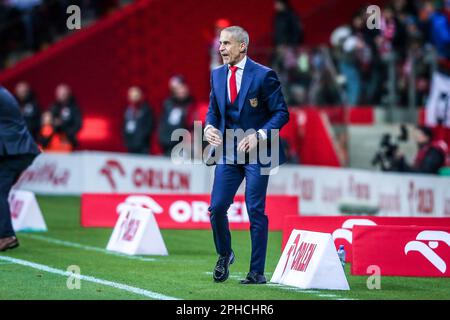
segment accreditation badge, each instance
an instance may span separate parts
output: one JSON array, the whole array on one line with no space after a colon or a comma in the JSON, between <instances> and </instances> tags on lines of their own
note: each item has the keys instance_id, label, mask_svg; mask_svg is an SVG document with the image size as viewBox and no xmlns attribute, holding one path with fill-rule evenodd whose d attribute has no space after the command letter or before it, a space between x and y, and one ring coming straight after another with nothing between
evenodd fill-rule
<instances>
[{"instance_id":1,"label":"accreditation badge","mask_svg":"<svg viewBox=\"0 0 450 320\"><path fill-rule=\"evenodd\" d=\"M258 105L258 99L256 98L253 98L249 99L249 100L251 107L256 108Z\"/></svg>"}]
</instances>

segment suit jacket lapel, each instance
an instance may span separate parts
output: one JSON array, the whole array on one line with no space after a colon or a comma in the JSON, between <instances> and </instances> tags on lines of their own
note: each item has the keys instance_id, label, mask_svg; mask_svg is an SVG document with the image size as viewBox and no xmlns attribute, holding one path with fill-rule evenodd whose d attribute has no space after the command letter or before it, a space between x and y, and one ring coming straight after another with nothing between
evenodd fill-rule
<instances>
[{"instance_id":1,"label":"suit jacket lapel","mask_svg":"<svg viewBox=\"0 0 450 320\"><path fill-rule=\"evenodd\" d=\"M218 74L218 82L216 85L216 90L219 108L220 111L222 115L222 117L225 117L225 113L226 101L228 95L227 92L227 75L228 69L226 63L220 70Z\"/></svg>"},{"instance_id":2,"label":"suit jacket lapel","mask_svg":"<svg viewBox=\"0 0 450 320\"><path fill-rule=\"evenodd\" d=\"M253 67L253 61L249 58L247 56L247 61L244 70L241 85L238 96L238 100L239 112L241 112L245 102L247 94L253 79L253 75L252 71Z\"/></svg>"}]
</instances>

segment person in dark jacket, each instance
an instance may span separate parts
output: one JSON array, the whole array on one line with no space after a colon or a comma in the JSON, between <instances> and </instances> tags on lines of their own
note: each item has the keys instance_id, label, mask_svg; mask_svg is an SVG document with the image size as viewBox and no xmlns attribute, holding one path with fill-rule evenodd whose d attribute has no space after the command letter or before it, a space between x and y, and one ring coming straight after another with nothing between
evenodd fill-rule
<instances>
[{"instance_id":1,"label":"person in dark jacket","mask_svg":"<svg viewBox=\"0 0 450 320\"><path fill-rule=\"evenodd\" d=\"M164 101L163 106L163 112L160 119L159 134L159 142L165 155L170 156L173 147L179 143L179 141L172 141L171 136L173 131L179 129L191 130L193 121L192 118L194 100L190 94L189 89L182 77L173 77L169 84L172 92L171 96Z\"/></svg>"},{"instance_id":2,"label":"person in dark jacket","mask_svg":"<svg viewBox=\"0 0 450 320\"><path fill-rule=\"evenodd\" d=\"M442 59L450 60L450 19L447 12L438 6L432 1L426 1L423 5L421 12L421 16L423 24L428 40L436 49L438 57Z\"/></svg>"},{"instance_id":3,"label":"person in dark jacket","mask_svg":"<svg viewBox=\"0 0 450 320\"><path fill-rule=\"evenodd\" d=\"M28 128L34 139L36 140L40 130L41 124L41 112L40 107L28 83L24 82L19 82L16 86L15 91L15 95L20 107L20 109Z\"/></svg>"},{"instance_id":4,"label":"person in dark jacket","mask_svg":"<svg viewBox=\"0 0 450 320\"><path fill-rule=\"evenodd\" d=\"M11 93L4 88L0 86L0 251L16 248L19 244L12 225L10 208L8 198L11 189L25 169L30 166L33 161L40 152L29 131L21 114L19 105Z\"/></svg>"},{"instance_id":5,"label":"person in dark jacket","mask_svg":"<svg viewBox=\"0 0 450 320\"><path fill-rule=\"evenodd\" d=\"M129 88L128 93L128 106L127 106L124 114L123 131L123 136L128 153L143 154L148 154L150 150L150 143L151 135L154 124L154 117L151 109L147 102L145 102L142 90L138 87L134 86Z\"/></svg>"},{"instance_id":6,"label":"person in dark jacket","mask_svg":"<svg viewBox=\"0 0 450 320\"><path fill-rule=\"evenodd\" d=\"M424 126L419 126L415 131L414 137L418 146L418 153L417 153L413 164L408 164L402 154L397 154L396 170L393 171L416 173L433 174L438 174L440 168L444 166L446 161L446 157L448 153L448 148L444 141L433 141L433 133L432 129Z\"/></svg>"},{"instance_id":7,"label":"person in dark jacket","mask_svg":"<svg viewBox=\"0 0 450 320\"><path fill-rule=\"evenodd\" d=\"M78 144L77 135L82 127L82 117L80 109L69 87L65 84L59 84L56 89L56 102L51 106L50 111L52 115L54 123L54 128L56 132L60 132L65 134L74 149Z\"/></svg>"},{"instance_id":8,"label":"person in dark jacket","mask_svg":"<svg viewBox=\"0 0 450 320\"><path fill-rule=\"evenodd\" d=\"M300 19L291 6L288 0L276 0L274 3L276 14L275 13L274 30L274 40L275 46L285 45L291 47L296 47L303 42L303 28Z\"/></svg>"}]
</instances>

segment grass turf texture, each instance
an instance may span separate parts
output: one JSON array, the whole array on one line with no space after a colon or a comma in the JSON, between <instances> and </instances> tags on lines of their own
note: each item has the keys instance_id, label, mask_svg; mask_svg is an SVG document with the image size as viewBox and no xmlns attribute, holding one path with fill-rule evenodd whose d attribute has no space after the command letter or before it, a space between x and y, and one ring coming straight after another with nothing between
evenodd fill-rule
<instances>
[{"instance_id":1,"label":"grass turf texture","mask_svg":"<svg viewBox=\"0 0 450 320\"><path fill-rule=\"evenodd\" d=\"M237 282L248 270L250 251L250 237L248 231L236 231L232 232L236 261L231 267L231 275L228 281L218 284L213 282L211 273L216 261L211 232L207 230L161 230L170 255L166 257L154 257L155 261L145 261L49 242L37 238L32 234L18 233L21 246L17 249L8 251L0 255L29 261L65 271L69 265L79 265L81 274L136 287L180 299L310 299L450 299L450 278L440 278L381 277L381 290L368 290L366 284L367 277L350 276L348 264L346 272L351 291L305 290L279 285L243 286ZM80 290L69 290L66 285L67 277L19 265L0 259L0 299L148 299L147 297L99 284L82 281ZM38 200L47 223L49 232L37 235L55 239L72 242L92 247L105 248L112 230L100 228L81 228L79 223L80 197L55 197L39 196ZM280 255L281 232L271 232L269 236L268 253L266 267L268 280L275 268Z\"/></svg>"}]
</instances>

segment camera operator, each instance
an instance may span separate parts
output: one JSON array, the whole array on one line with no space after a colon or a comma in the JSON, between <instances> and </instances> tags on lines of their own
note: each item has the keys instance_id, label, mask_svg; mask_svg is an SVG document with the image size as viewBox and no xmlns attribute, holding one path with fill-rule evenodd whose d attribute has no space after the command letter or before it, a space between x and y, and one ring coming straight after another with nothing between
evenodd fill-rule
<instances>
[{"instance_id":1,"label":"camera operator","mask_svg":"<svg viewBox=\"0 0 450 320\"><path fill-rule=\"evenodd\" d=\"M408 164L403 154L397 150L395 156L394 166L392 171L417 173L432 174L438 174L439 169L445 165L448 152L448 145L443 141L433 141L433 133L432 129L424 126L418 126L414 133L414 138L418 146L418 153L417 153L413 164Z\"/></svg>"}]
</instances>

